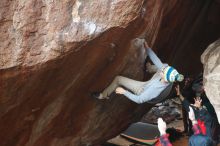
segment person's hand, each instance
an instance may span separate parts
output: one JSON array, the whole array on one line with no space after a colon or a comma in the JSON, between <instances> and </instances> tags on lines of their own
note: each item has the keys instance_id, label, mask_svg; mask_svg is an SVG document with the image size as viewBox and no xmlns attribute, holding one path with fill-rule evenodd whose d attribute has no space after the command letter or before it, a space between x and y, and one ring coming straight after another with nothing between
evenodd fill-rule
<instances>
[{"instance_id":1,"label":"person's hand","mask_svg":"<svg viewBox=\"0 0 220 146\"><path fill-rule=\"evenodd\" d=\"M195 107L200 108L201 108L202 103L202 99L199 97L195 97L197 98L194 98L195 103L194 104Z\"/></svg>"},{"instance_id":2,"label":"person's hand","mask_svg":"<svg viewBox=\"0 0 220 146\"><path fill-rule=\"evenodd\" d=\"M149 44L145 41L144 40L144 45L145 49L150 48L148 45Z\"/></svg>"},{"instance_id":3,"label":"person's hand","mask_svg":"<svg viewBox=\"0 0 220 146\"><path fill-rule=\"evenodd\" d=\"M178 84L176 87L175 85L176 92L178 97L180 94L180 88Z\"/></svg>"},{"instance_id":4,"label":"person's hand","mask_svg":"<svg viewBox=\"0 0 220 146\"><path fill-rule=\"evenodd\" d=\"M166 134L166 130L167 126L166 128L166 122L164 122L162 118L158 118L158 122L157 120L158 124L158 129L160 132L161 136L165 134Z\"/></svg>"},{"instance_id":5,"label":"person's hand","mask_svg":"<svg viewBox=\"0 0 220 146\"><path fill-rule=\"evenodd\" d=\"M121 87L117 87L115 91L117 95L118 94L123 94L127 91L125 89Z\"/></svg>"},{"instance_id":6,"label":"person's hand","mask_svg":"<svg viewBox=\"0 0 220 146\"><path fill-rule=\"evenodd\" d=\"M197 120L195 119L195 115L193 110L192 107L189 107L190 111L189 112L189 118L192 122L194 124L192 125L197 124Z\"/></svg>"}]
</instances>

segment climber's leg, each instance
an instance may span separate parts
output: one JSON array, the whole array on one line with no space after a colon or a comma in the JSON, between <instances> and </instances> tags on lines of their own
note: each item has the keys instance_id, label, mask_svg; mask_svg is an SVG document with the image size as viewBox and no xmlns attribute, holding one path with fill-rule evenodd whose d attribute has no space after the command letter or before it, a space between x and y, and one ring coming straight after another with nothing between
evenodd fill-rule
<instances>
[{"instance_id":1,"label":"climber's leg","mask_svg":"<svg viewBox=\"0 0 220 146\"><path fill-rule=\"evenodd\" d=\"M110 85L106 88L104 90L102 93L96 95L98 99L102 99L107 98L109 97L111 93L113 93L117 87L122 86L131 91L135 94L139 94L144 90L144 86L145 82L138 81L131 79L121 76L116 76Z\"/></svg>"}]
</instances>

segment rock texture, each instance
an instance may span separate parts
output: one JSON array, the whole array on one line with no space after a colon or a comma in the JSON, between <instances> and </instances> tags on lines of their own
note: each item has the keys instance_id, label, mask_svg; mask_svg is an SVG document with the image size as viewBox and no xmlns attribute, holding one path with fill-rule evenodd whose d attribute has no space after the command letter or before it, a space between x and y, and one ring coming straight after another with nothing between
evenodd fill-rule
<instances>
[{"instance_id":1,"label":"rock texture","mask_svg":"<svg viewBox=\"0 0 220 146\"><path fill-rule=\"evenodd\" d=\"M151 106L142 105L138 106L123 97L116 97L108 101L98 101L90 97L90 92L103 90L117 74L121 74L138 79L143 79L143 70L145 54L143 49L132 47L130 41L139 35L146 29L152 32L152 36L158 31L159 27L155 22L160 23L162 16L162 3L151 1L145 4L143 0L113 0L105 1L101 0L93 1L68 0L64 1L50 0L43 1L37 0L20 1L16 0L12 1L2 0L0 3L0 36L1 40L0 55L0 128L0 146L67 146L94 145L103 142L118 134L122 130L126 128L131 122L140 118Z\"/></svg>"},{"instance_id":2,"label":"rock texture","mask_svg":"<svg viewBox=\"0 0 220 146\"><path fill-rule=\"evenodd\" d=\"M67 52L73 51L78 52L85 42L93 39L97 37L103 32L112 28L117 27L124 28L137 17L141 9L143 2L142 0L123 1L124 0L100 1L95 2L91 1L84 2L77 0L69 0L61 2L52 0L40 1L41 0L19 1L11 1L3 0L1 3L1 7L3 7L0 19L2 24L1 29L3 32L2 36L4 36L4 42L1 48L2 59L0 64L3 69L9 68L21 65L24 66L31 66L49 61L63 55L67 54Z\"/></svg>"},{"instance_id":3,"label":"rock texture","mask_svg":"<svg viewBox=\"0 0 220 146\"><path fill-rule=\"evenodd\" d=\"M193 1L189 0L169 0L165 1L157 0L95 0L67 0L63 1L53 0L0 0L0 7L0 121L0 146L83 146L96 145L113 137L122 131L132 122L140 119L143 114L150 109L152 105L145 104L138 106L125 98L113 95L112 99L104 102L93 99L89 96L92 91L100 91L109 84L114 77L118 74L141 80L143 79L144 74L143 70L145 57L144 50L133 46L132 40L137 37L145 37L154 49L164 61L178 65L185 48L181 46L181 50L176 51L183 39L185 45L194 40L194 44L200 44L195 49L193 44L185 50L194 50L198 59L200 54L196 51L200 50L211 41L215 40L219 32L219 6L218 1L210 0ZM207 36L203 39L199 37L195 40L194 33L200 36ZM196 30L190 29L188 37L188 29L193 25ZM207 32L202 31L205 25ZM202 18L194 22L197 17ZM190 68L184 68L187 72ZM193 62L191 57L188 61ZM192 70L197 71L198 67Z\"/></svg>"},{"instance_id":4,"label":"rock texture","mask_svg":"<svg viewBox=\"0 0 220 146\"><path fill-rule=\"evenodd\" d=\"M181 104L177 104L173 101L171 100L167 100L161 104L156 104L156 106L152 107L150 111L146 114L145 114L141 120L141 122L148 123L157 124L158 117L159 118L163 118L164 121L168 124L176 120L181 119L181 113L180 108L181 110ZM178 98L176 101L180 102Z\"/></svg>"},{"instance_id":5,"label":"rock texture","mask_svg":"<svg viewBox=\"0 0 220 146\"><path fill-rule=\"evenodd\" d=\"M204 87L207 95L216 112L218 119L219 123L220 121L220 81L220 39L208 46L208 47L204 52L202 56L201 55L201 60L204 65Z\"/></svg>"}]
</instances>

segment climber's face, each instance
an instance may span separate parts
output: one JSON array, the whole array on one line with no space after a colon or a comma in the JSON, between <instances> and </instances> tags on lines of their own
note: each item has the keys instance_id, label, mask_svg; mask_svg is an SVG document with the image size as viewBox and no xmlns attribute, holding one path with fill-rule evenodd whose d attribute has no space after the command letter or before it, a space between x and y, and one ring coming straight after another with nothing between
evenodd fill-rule
<instances>
[{"instance_id":1,"label":"climber's face","mask_svg":"<svg viewBox=\"0 0 220 146\"><path fill-rule=\"evenodd\" d=\"M160 73L161 79L165 80L164 79L164 76L165 68L163 68Z\"/></svg>"},{"instance_id":2,"label":"climber's face","mask_svg":"<svg viewBox=\"0 0 220 146\"><path fill-rule=\"evenodd\" d=\"M160 74L161 78L164 78L163 73L163 71L161 71Z\"/></svg>"},{"instance_id":3,"label":"climber's face","mask_svg":"<svg viewBox=\"0 0 220 146\"><path fill-rule=\"evenodd\" d=\"M164 78L164 74L161 70L160 74L161 78L161 81L165 81Z\"/></svg>"}]
</instances>

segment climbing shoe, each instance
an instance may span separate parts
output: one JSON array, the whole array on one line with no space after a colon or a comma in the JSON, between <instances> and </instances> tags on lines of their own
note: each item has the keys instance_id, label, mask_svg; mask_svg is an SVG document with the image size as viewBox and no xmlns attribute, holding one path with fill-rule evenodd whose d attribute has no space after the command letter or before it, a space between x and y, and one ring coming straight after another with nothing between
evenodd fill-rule
<instances>
[{"instance_id":1,"label":"climbing shoe","mask_svg":"<svg viewBox=\"0 0 220 146\"><path fill-rule=\"evenodd\" d=\"M104 97L102 93L98 92L94 92L90 95L93 97L99 99L109 99L109 97Z\"/></svg>"}]
</instances>

